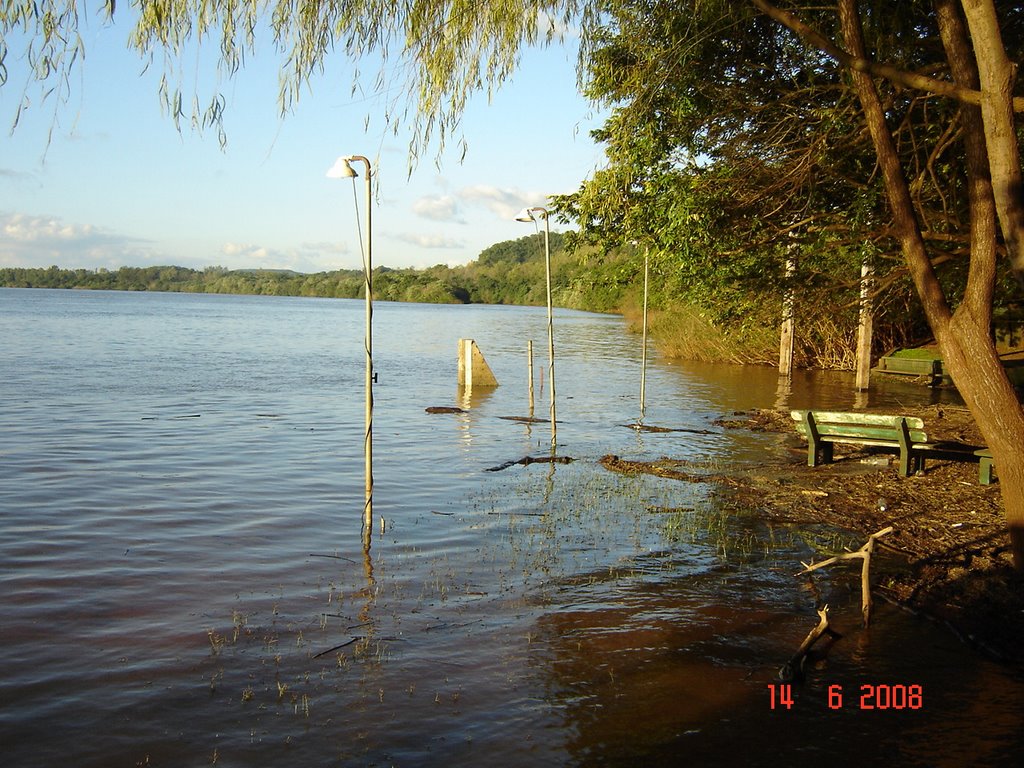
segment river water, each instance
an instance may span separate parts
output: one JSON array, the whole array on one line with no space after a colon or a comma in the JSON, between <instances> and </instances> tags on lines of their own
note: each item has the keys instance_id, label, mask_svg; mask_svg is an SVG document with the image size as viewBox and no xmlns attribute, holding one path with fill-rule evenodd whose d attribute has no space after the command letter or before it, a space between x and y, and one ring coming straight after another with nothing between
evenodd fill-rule
<instances>
[{"instance_id":1,"label":"river water","mask_svg":"<svg viewBox=\"0 0 1024 768\"><path fill-rule=\"evenodd\" d=\"M788 765L817 759L832 765L1016 765L1024 739L1024 680L967 650L942 628L882 604L870 630L860 629L857 568L820 573L815 586L844 636L784 705L776 673L816 622L814 592L793 575L818 547L861 543L829 530L765 525L750 511L725 508L709 484L611 475L596 462L607 452L642 461L668 455L719 470L785 449L793 437L720 430L713 419L747 407L917 404L942 395L897 382L856 399L847 375L802 374L781 394L773 369L669 364L654 357L648 369L645 423L683 430L653 435L626 427L639 417L640 344L617 317L558 310L555 314L558 454L575 462L487 469L550 450L550 426L504 418L529 416L526 340L535 340L536 418L547 418L545 314L535 308L377 304L374 317L375 413L375 520L371 546L363 547L363 304L344 300L0 289L0 764L7 766L476 766ZM467 396L456 387L457 339L475 338L502 385ZM463 414L428 414L427 406L460 406Z\"/></svg>"}]
</instances>

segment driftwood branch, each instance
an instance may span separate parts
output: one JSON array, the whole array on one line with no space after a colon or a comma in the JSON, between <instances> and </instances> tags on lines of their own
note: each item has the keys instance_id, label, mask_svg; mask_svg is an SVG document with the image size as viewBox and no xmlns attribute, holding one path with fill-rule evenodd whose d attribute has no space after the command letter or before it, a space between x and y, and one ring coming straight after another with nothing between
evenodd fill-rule
<instances>
[{"instance_id":1,"label":"driftwood branch","mask_svg":"<svg viewBox=\"0 0 1024 768\"><path fill-rule=\"evenodd\" d=\"M889 526L869 536L867 542L857 551L842 553L821 562L808 564L803 562L804 570L796 575L803 575L842 560L855 559L862 559L861 585L862 589L862 612L864 627L868 626L871 606L870 569L870 560L876 540L892 532L894 527Z\"/></svg>"},{"instance_id":2,"label":"driftwood branch","mask_svg":"<svg viewBox=\"0 0 1024 768\"><path fill-rule=\"evenodd\" d=\"M818 625L810 631L794 655L779 671L779 678L786 683L802 676L802 670L808 654L817 641L824 635L828 634L832 640L839 638L840 634L831 629L828 620L828 605L817 611L819 619Z\"/></svg>"}]
</instances>

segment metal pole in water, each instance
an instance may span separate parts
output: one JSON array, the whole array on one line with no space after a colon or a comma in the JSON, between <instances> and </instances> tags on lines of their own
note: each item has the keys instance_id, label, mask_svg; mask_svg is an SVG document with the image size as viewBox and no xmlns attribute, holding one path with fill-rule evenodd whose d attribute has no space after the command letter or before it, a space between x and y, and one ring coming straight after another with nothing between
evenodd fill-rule
<instances>
[{"instance_id":1,"label":"metal pole in water","mask_svg":"<svg viewBox=\"0 0 1024 768\"><path fill-rule=\"evenodd\" d=\"M372 175L370 162L367 158L361 157L366 165L366 216L367 238L364 268L365 314L365 349L366 359L365 382L365 432L364 447L365 469L365 497L363 523L364 530L368 532L372 530L373 516L373 387L374 377L372 353L372 201L371 179Z\"/></svg>"},{"instance_id":2,"label":"metal pole in water","mask_svg":"<svg viewBox=\"0 0 1024 768\"><path fill-rule=\"evenodd\" d=\"M528 340L527 344L528 366L528 374L529 382L528 386L529 400L529 415L532 419L534 408L534 382L533 359L533 340Z\"/></svg>"},{"instance_id":3,"label":"metal pole in water","mask_svg":"<svg viewBox=\"0 0 1024 768\"><path fill-rule=\"evenodd\" d=\"M645 247L644 270L643 309L642 334L642 355L641 378L640 403L640 413L642 419L645 414L645 400L646 378L647 352L648 316L648 288L649 266L649 247Z\"/></svg>"},{"instance_id":4,"label":"metal pole in water","mask_svg":"<svg viewBox=\"0 0 1024 768\"><path fill-rule=\"evenodd\" d=\"M543 215L545 226L545 257L546 277L547 323L549 366L550 392L551 447L554 452L556 445L556 408L555 385L555 358L553 336L552 300L551 287L551 269L549 239L549 219L547 210L543 210Z\"/></svg>"},{"instance_id":5,"label":"metal pole in water","mask_svg":"<svg viewBox=\"0 0 1024 768\"><path fill-rule=\"evenodd\" d=\"M538 226L538 218L542 218L545 224L544 241L546 280L547 327L549 364L550 396L551 446L555 450L557 440L556 429L555 357L554 353L551 279L550 238L549 214L546 208L540 207L525 208L515 219L519 222L533 222Z\"/></svg>"},{"instance_id":6,"label":"metal pole in water","mask_svg":"<svg viewBox=\"0 0 1024 768\"><path fill-rule=\"evenodd\" d=\"M364 441L365 497L362 523L364 546L368 548L372 531L373 515L373 479L372 464L373 442L373 383L375 378L372 357L372 167L369 158L359 155L340 156L326 175L330 178L350 178L355 179L359 175L349 164L354 160L363 162L366 167L365 178L366 200L366 244L362 249L363 259L365 303L365 358L366 362L365 381L365 424Z\"/></svg>"}]
</instances>

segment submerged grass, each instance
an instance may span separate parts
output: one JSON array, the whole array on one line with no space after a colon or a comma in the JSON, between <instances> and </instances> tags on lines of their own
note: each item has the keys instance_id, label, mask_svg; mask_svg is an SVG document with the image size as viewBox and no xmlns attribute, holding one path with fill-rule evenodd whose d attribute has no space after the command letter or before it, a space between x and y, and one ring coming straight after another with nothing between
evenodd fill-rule
<instances>
[{"instance_id":1,"label":"submerged grass","mask_svg":"<svg viewBox=\"0 0 1024 768\"><path fill-rule=\"evenodd\" d=\"M424 705L455 712L483 686L475 662L438 662L482 642L500 644L485 653L496 655L507 672L503 685L514 690L532 670L527 658L545 653L546 643L538 643L535 619L552 608L585 605L599 611L618 604L623 594L641 594L645 587L705 572L717 563L741 564L771 557L775 549L793 544L783 530L766 527L719 499L712 484L609 472L595 462L578 461L570 465L531 465L506 475L489 475L476 493L452 507L453 514L439 517L426 510L406 518L392 512L391 541L375 544L369 565L355 557L310 559L311 573L304 591L243 598L222 628L209 629L210 670L203 675L212 696L222 696L239 705L239 718L255 733L284 713L311 723L358 722L375 708L407 707L420 714ZM425 524L475 539L471 558L445 547L401 546L402 527Z\"/></svg>"}]
</instances>

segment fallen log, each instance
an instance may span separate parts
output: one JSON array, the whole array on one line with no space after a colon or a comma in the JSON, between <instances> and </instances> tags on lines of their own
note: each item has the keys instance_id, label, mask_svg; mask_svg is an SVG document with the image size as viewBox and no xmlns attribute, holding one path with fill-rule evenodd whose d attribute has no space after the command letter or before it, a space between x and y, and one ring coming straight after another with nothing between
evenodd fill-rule
<instances>
[{"instance_id":1,"label":"fallen log","mask_svg":"<svg viewBox=\"0 0 1024 768\"><path fill-rule=\"evenodd\" d=\"M496 466L488 468L484 471L492 472L501 471L515 465L527 465L535 463L567 464L573 462L574 458L563 456L549 456L537 457L525 456L517 460L508 461Z\"/></svg>"},{"instance_id":2,"label":"fallen log","mask_svg":"<svg viewBox=\"0 0 1024 768\"><path fill-rule=\"evenodd\" d=\"M683 428L672 428L641 424L639 423L622 424L620 426L633 429L638 432L661 433L682 432L686 433L708 435L718 433L705 429Z\"/></svg>"},{"instance_id":3,"label":"fallen log","mask_svg":"<svg viewBox=\"0 0 1024 768\"><path fill-rule=\"evenodd\" d=\"M840 554L818 563L802 563L804 570L795 575L803 575L842 560L855 559L862 559L861 585L862 589L862 613L864 626L868 627L871 607L870 568L870 559L877 539L889 534L894 530L891 525L869 536L867 542L858 550Z\"/></svg>"},{"instance_id":4,"label":"fallen log","mask_svg":"<svg viewBox=\"0 0 1024 768\"><path fill-rule=\"evenodd\" d=\"M444 406L432 406L425 408L425 412L432 414L458 414L467 413L464 409L456 407Z\"/></svg>"}]
</instances>

